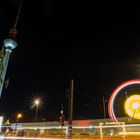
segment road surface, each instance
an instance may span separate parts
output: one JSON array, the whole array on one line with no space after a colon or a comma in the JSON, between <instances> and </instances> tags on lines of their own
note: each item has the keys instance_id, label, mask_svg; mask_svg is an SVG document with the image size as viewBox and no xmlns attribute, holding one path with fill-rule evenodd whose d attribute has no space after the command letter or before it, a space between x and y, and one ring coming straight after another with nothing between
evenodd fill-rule
<instances>
[{"instance_id":1,"label":"road surface","mask_svg":"<svg viewBox=\"0 0 140 140\"><path fill-rule=\"evenodd\" d=\"M70 138L72 139L66 138L37 138L33 137L35 138L31 137L33 138L29 137L2 137L1 135L0 140L13 140L11 139L16 140L140 140L140 138L133 137L131 138L102 138L104 139L98 138Z\"/></svg>"}]
</instances>

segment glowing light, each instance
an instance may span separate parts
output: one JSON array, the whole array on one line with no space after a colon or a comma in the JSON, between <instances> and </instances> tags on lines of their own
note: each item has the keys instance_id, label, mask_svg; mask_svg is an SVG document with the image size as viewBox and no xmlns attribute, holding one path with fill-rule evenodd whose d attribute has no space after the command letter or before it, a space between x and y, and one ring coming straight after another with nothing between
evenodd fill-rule
<instances>
[{"instance_id":1,"label":"glowing light","mask_svg":"<svg viewBox=\"0 0 140 140\"><path fill-rule=\"evenodd\" d=\"M40 100L38 99L36 99L34 103L36 104L34 105L39 105L40 104Z\"/></svg>"},{"instance_id":2,"label":"glowing light","mask_svg":"<svg viewBox=\"0 0 140 140\"><path fill-rule=\"evenodd\" d=\"M128 115L129 116L132 118L139 119L140 119L140 95L133 95L131 96L126 100L124 105L125 111Z\"/></svg>"},{"instance_id":3,"label":"glowing light","mask_svg":"<svg viewBox=\"0 0 140 140\"><path fill-rule=\"evenodd\" d=\"M37 137L39 138L33 137L20 137L8 136L4 137L6 136L1 137L4 139L11 139L16 140L14 139L23 140L28 140L26 139L33 140L64 140L64 139L58 138L45 138ZM67 139L65 139L65 140L69 140Z\"/></svg>"},{"instance_id":4,"label":"glowing light","mask_svg":"<svg viewBox=\"0 0 140 140\"><path fill-rule=\"evenodd\" d=\"M130 80L123 83L116 88L113 92L110 98L108 107L108 111L111 118L115 123L116 121L116 124L120 124L119 123L115 115L114 110L114 102L116 97L122 89L130 85L136 84L140 84L140 80L138 79L134 80Z\"/></svg>"},{"instance_id":5,"label":"glowing light","mask_svg":"<svg viewBox=\"0 0 140 140\"><path fill-rule=\"evenodd\" d=\"M22 116L23 115L19 113L18 115L17 113L17 119L21 118Z\"/></svg>"},{"instance_id":6,"label":"glowing light","mask_svg":"<svg viewBox=\"0 0 140 140\"><path fill-rule=\"evenodd\" d=\"M3 121L3 116L0 116L0 131L1 133L1 129Z\"/></svg>"},{"instance_id":7,"label":"glowing light","mask_svg":"<svg viewBox=\"0 0 140 140\"><path fill-rule=\"evenodd\" d=\"M135 102L132 104L132 108L137 109L139 108L139 103L138 102Z\"/></svg>"},{"instance_id":8,"label":"glowing light","mask_svg":"<svg viewBox=\"0 0 140 140\"><path fill-rule=\"evenodd\" d=\"M9 46L12 50L13 49L17 47L17 42L12 39L5 39L4 41L4 45L7 49Z\"/></svg>"}]
</instances>

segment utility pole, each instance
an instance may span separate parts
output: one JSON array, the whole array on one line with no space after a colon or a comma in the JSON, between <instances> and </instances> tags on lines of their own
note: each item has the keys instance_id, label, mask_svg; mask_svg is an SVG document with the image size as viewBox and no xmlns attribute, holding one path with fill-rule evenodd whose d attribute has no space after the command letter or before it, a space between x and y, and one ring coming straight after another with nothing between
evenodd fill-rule
<instances>
[{"instance_id":1,"label":"utility pole","mask_svg":"<svg viewBox=\"0 0 140 140\"><path fill-rule=\"evenodd\" d=\"M106 119L106 109L105 100L104 95L102 99L103 103L103 109L104 119Z\"/></svg>"},{"instance_id":2,"label":"utility pole","mask_svg":"<svg viewBox=\"0 0 140 140\"><path fill-rule=\"evenodd\" d=\"M69 107L68 111L69 109L69 114L68 127L68 136L71 137L72 137L72 126L73 112L73 93L74 85L74 81L72 78L70 82L69 96Z\"/></svg>"}]
</instances>

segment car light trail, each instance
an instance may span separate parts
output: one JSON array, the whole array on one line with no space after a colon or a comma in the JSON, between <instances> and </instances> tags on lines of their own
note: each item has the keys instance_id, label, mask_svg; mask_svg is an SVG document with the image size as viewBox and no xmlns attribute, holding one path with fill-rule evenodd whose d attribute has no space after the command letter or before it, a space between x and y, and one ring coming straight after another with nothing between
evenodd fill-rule
<instances>
[{"instance_id":1,"label":"car light trail","mask_svg":"<svg viewBox=\"0 0 140 140\"><path fill-rule=\"evenodd\" d=\"M9 137L1 136L0 139L12 139L17 140L15 139L21 140L19 139L24 140L65 140L61 138L43 138L39 137L41 138L37 137L38 138L34 137L12 137L14 136ZM66 138L66 140L67 140L67 139Z\"/></svg>"}]
</instances>

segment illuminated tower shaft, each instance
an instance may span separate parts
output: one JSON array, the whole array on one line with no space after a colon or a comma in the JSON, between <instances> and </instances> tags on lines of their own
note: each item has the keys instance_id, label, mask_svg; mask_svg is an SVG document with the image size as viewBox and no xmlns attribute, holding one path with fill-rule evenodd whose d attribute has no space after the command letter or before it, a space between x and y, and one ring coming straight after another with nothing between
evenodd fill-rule
<instances>
[{"instance_id":1,"label":"illuminated tower shaft","mask_svg":"<svg viewBox=\"0 0 140 140\"><path fill-rule=\"evenodd\" d=\"M6 49L5 48L5 53L3 61L3 68L0 78L1 79L0 86L0 97L1 97L3 86L3 85L5 81L5 77L7 69L10 56L10 55L12 51L12 49L13 49L17 46L17 42L12 39L5 39L4 42L4 46Z\"/></svg>"}]
</instances>

